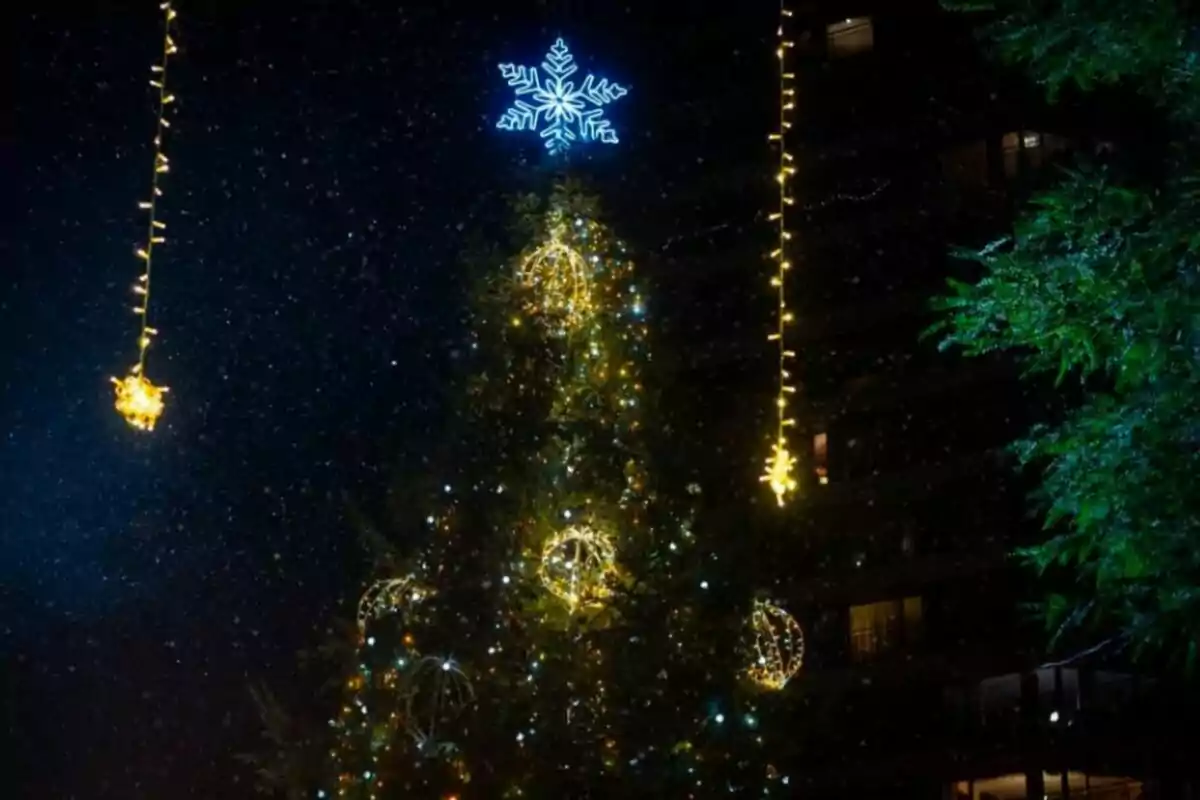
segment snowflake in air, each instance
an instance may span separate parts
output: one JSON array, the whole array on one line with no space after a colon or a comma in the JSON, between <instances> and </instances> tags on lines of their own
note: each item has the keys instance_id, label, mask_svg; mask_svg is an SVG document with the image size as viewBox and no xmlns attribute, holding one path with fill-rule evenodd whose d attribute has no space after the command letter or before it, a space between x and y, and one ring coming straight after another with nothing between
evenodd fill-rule
<instances>
[{"instance_id":1,"label":"snowflake in air","mask_svg":"<svg viewBox=\"0 0 1200 800\"><path fill-rule=\"evenodd\" d=\"M627 89L606 79L598 80L589 73L577 90L573 81L566 80L579 69L564 42L560 37L551 48L542 64L545 76L539 74L538 68L501 64L500 72L517 94L513 107L506 111L497 124L497 128L510 131L539 130L551 155L563 152L575 141L599 141L611 144L618 143L618 137L608 120L602 118L603 106L624 96Z\"/></svg>"}]
</instances>

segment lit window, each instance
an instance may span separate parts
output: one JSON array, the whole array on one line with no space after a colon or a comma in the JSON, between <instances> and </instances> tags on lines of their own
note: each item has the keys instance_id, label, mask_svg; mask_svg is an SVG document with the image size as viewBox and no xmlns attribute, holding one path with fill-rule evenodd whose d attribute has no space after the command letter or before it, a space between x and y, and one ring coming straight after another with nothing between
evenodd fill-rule
<instances>
[{"instance_id":1,"label":"lit window","mask_svg":"<svg viewBox=\"0 0 1200 800\"><path fill-rule=\"evenodd\" d=\"M829 483L828 470L828 442L827 433L822 432L814 436L813 441L813 458L814 472L820 485L826 485Z\"/></svg>"},{"instance_id":2,"label":"lit window","mask_svg":"<svg viewBox=\"0 0 1200 800\"><path fill-rule=\"evenodd\" d=\"M872 20L868 17L855 17L827 25L827 37L829 56L836 58L846 57L872 50L874 42Z\"/></svg>"},{"instance_id":3,"label":"lit window","mask_svg":"<svg viewBox=\"0 0 1200 800\"><path fill-rule=\"evenodd\" d=\"M1042 772L1043 796L1055 798L1064 796L1064 789L1072 796L1083 796L1105 800L1125 800L1142 796L1143 786L1140 782L1129 778L1097 775L1073 771L1064 774ZM1013 773L1001 776L957 782L953 785L953 797L957 800L1024 800L1028 797L1025 773Z\"/></svg>"},{"instance_id":4,"label":"lit window","mask_svg":"<svg viewBox=\"0 0 1200 800\"><path fill-rule=\"evenodd\" d=\"M856 661L864 661L896 648L906 641L915 642L919 637L922 619L922 604L920 596L902 599L888 600L869 604L852 606L850 610L850 622L851 654Z\"/></svg>"}]
</instances>

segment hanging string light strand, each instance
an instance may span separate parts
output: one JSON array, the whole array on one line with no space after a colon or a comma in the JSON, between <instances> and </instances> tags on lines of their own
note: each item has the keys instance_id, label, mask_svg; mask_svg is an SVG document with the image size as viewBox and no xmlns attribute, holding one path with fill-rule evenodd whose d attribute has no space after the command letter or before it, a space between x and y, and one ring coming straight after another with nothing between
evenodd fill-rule
<instances>
[{"instance_id":1,"label":"hanging string light strand","mask_svg":"<svg viewBox=\"0 0 1200 800\"><path fill-rule=\"evenodd\" d=\"M163 396L169 389L155 385L145 377L146 354L156 330L149 325L149 310L153 257L156 246L165 244L165 225L157 216L159 200L162 196L161 177L169 171L169 161L164 152L164 135L170 124L167 118L167 107L176 99L167 91L167 70L169 58L178 50L170 33L176 13L169 0L160 6L164 16L164 29L161 61L151 67L153 74L150 83L158 92L157 122L153 141L154 159L150 198L138 204L148 214L148 230L145 243L136 249L136 254L143 265L143 270L133 288L138 301L132 310L140 317L137 361L124 379L112 378L116 392L115 407L131 426L141 430L152 431L164 408Z\"/></svg>"},{"instance_id":2,"label":"hanging string light strand","mask_svg":"<svg viewBox=\"0 0 1200 800\"><path fill-rule=\"evenodd\" d=\"M789 412L789 396L797 391L792 381L788 362L796 356L787 346L787 327L794 318L786 303L786 277L791 265L788 254L792 233L788 230L786 211L794 202L788 183L795 172L793 157L787 150L786 135L791 126L790 116L795 106L794 74L788 71L787 51L795 45L788 37L786 23L793 13L781 4L777 52L779 67L779 129L768 136L770 141L778 144L779 164L776 180L779 186L779 205L768 217L776 225L777 241L771 257L777 267L770 281L777 294L776 328L767 339L776 344L778 351L779 382L776 398L776 431L771 453L761 480L769 485L780 507L785 505L787 498L798 487L794 472L796 460L789 447L787 429L795 423Z\"/></svg>"}]
</instances>

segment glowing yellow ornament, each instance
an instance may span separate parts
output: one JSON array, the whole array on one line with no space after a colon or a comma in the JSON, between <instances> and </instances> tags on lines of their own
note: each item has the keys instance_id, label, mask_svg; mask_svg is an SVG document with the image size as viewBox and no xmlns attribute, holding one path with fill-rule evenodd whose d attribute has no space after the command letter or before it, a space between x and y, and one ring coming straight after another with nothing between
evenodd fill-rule
<instances>
[{"instance_id":1,"label":"glowing yellow ornament","mask_svg":"<svg viewBox=\"0 0 1200 800\"><path fill-rule=\"evenodd\" d=\"M357 610L357 622L360 633L365 631L367 624L373 620L398 611L407 603L418 602L428 596L428 591L416 584L413 575L403 577L377 580L369 586L360 598Z\"/></svg>"},{"instance_id":2,"label":"glowing yellow ornament","mask_svg":"<svg viewBox=\"0 0 1200 800\"><path fill-rule=\"evenodd\" d=\"M115 408L131 426L140 430L152 432L165 407L163 395L170 390L166 387L157 387L138 372L133 372L122 379L112 378L115 388Z\"/></svg>"},{"instance_id":3,"label":"glowing yellow ornament","mask_svg":"<svg viewBox=\"0 0 1200 800\"><path fill-rule=\"evenodd\" d=\"M793 474L797 459L788 450L786 440L781 438L774 444L772 454L768 459L765 473L761 476L760 480L769 484L776 497L779 506L784 506L786 495L796 489L797 483Z\"/></svg>"},{"instance_id":4,"label":"glowing yellow ornament","mask_svg":"<svg viewBox=\"0 0 1200 800\"><path fill-rule=\"evenodd\" d=\"M780 607L761 600L755 600L751 617L751 626L753 638L753 663L747 670L750 678L764 688L779 690L801 669L804 653L804 637L801 627L791 615Z\"/></svg>"},{"instance_id":5,"label":"glowing yellow ornament","mask_svg":"<svg viewBox=\"0 0 1200 800\"><path fill-rule=\"evenodd\" d=\"M564 241L566 225L556 220L551 227L549 239L520 261L517 277L522 286L535 292L536 299L527 304L527 311L561 320L568 329L576 328L594 313L589 267L583 255Z\"/></svg>"},{"instance_id":6,"label":"glowing yellow ornament","mask_svg":"<svg viewBox=\"0 0 1200 800\"><path fill-rule=\"evenodd\" d=\"M589 526L570 526L548 540L543 549L539 571L542 582L551 593L563 600L572 611L582 608L589 608L601 606L612 594L612 582L617 573L615 547L607 535Z\"/></svg>"}]
</instances>

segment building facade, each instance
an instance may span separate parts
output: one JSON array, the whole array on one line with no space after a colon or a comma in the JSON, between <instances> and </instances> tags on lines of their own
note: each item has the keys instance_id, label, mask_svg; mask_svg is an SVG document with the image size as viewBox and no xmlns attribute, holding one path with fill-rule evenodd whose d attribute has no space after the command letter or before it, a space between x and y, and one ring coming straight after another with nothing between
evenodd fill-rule
<instances>
[{"instance_id":1,"label":"building facade","mask_svg":"<svg viewBox=\"0 0 1200 800\"><path fill-rule=\"evenodd\" d=\"M1039 599L1040 588L1009 554L1040 535L1040 522L1029 513L1028 480L1017 474L1004 448L1058 402L1047 389L1024 382L1011 359L966 359L921 336L936 319L929 305L950 277L971 278L970 265L950 257L952 248L982 245L1007 233L1025 197L1076 152L1112 146L1092 115L1046 105L1040 87L988 60L972 28L979 20L943 11L935 2L859 3L809 1L790 5L797 107L788 145L796 163L791 294L800 385L793 443L803 462L800 497L780 513L766 490L712 499L707 525L737 529L748 512L756 531L722 554L795 611L807 634L805 671L787 689L797 731L775 765L802 776L805 797L1041 798L1188 797L1186 750L1172 730L1188 702L1178 689L1110 664L1097 669L1090 660L1044 666L1045 633L1023 604ZM770 315L767 293L752 301L732 289L755 263L771 266L741 244L754 237L713 224L714 233L677 259L693 265L689 299L714 319L693 323L705 343L680 370L683 386L741 400L715 401L708 419L693 422L698 439L711 443L713 483L743 468L748 486L765 450L746 447L745 387L761 390L762 431L769 431L771 388L762 381L769 349L749 354L729 331ZM748 204L771 205L750 178L759 167L731 162L714 168L704 186L722 186L726 200L697 201L700 228Z\"/></svg>"},{"instance_id":2,"label":"building facade","mask_svg":"<svg viewBox=\"0 0 1200 800\"><path fill-rule=\"evenodd\" d=\"M1027 488L1002 449L1046 411L1046 392L1021 381L1013 361L943 354L922 333L935 319L928 304L951 276L970 279L970 266L948 256L954 246L977 246L1006 233L1019 203L1077 149L1106 146L1102 131L1081 130L1070 110L1045 106L1039 89L985 59L968 19L927 4L802 3L794 9L798 111L792 146L798 163L797 204L807 210L797 227L798 347L805 362L801 429L809 459L801 536L783 538L779 558L804 564L792 588L815 611L805 692L836 696L843 711L830 751L864 753L849 782L831 774L823 785L871 795L995 798L1186 796L1181 750L1154 720L1173 700L1171 691L1126 672L1069 665L1038 667L1045 633L1030 622L1020 603L1038 598L1038 589L1007 554L1041 532L1028 513Z\"/></svg>"}]
</instances>

